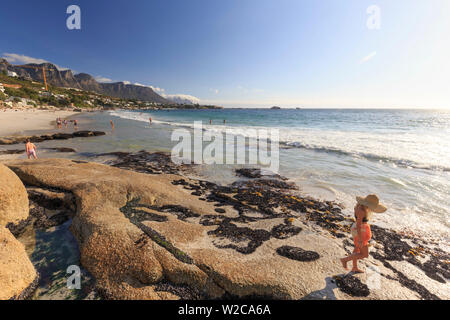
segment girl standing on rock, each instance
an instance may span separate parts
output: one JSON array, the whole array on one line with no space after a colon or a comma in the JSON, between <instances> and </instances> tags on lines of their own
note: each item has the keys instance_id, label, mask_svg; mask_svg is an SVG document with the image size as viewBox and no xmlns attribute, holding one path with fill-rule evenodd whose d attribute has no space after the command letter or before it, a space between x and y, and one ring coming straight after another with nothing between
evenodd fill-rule
<instances>
[{"instance_id":1,"label":"girl standing on rock","mask_svg":"<svg viewBox=\"0 0 450 320\"><path fill-rule=\"evenodd\" d=\"M371 229L368 223L371 217L372 212L381 213L385 212L388 209L379 203L379 198L375 195L369 195L364 198L360 197L356 197L357 203L354 210L356 221L351 228L352 235L354 239L355 248L352 254L346 257L341 259L343 267L347 270L347 264L351 259L353 262L352 272L363 273L364 271L359 269L357 265L358 260L366 258L369 256L369 241L371 238Z\"/></svg>"}]
</instances>

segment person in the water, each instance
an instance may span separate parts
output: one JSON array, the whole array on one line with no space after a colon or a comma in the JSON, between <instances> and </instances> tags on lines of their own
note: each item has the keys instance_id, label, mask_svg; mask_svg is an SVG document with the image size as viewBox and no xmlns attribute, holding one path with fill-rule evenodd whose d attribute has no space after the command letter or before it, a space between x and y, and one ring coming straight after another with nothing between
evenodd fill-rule
<instances>
[{"instance_id":1,"label":"person in the water","mask_svg":"<svg viewBox=\"0 0 450 320\"><path fill-rule=\"evenodd\" d=\"M34 159L37 159L37 156L36 151L37 147L29 140L31 139L27 139L26 142L26 152L29 160L30 160L32 155Z\"/></svg>"},{"instance_id":2,"label":"person in the water","mask_svg":"<svg viewBox=\"0 0 450 320\"><path fill-rule=\"evenodd\" d=\"M343 267L347 270L347 264L351 259L353 262L352 272L363 273L364 271L358 268L357 261L369 257L369 241L372 237L370 225L368 223L373 212L382 213L386 211L386 207L379 203L379 198L375 195L369 195L364 198L360 197L356 197L357 203L354 209L356 223L352 224L351 230L354 241L355 248L352 254L346 257L341 259Z\"/></svg>"}]
</instances>

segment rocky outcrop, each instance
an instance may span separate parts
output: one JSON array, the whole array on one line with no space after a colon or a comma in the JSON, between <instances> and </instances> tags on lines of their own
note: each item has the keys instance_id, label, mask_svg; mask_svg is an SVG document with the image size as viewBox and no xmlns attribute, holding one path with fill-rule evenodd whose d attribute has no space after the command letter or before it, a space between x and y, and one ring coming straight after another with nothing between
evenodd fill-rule
<instances>
[{"instance_id":1,"label":"rocky outcrop","mask_svg":"<svg viewBox=\"0 0 450 320\"><path fill-rule=\"evenodd\" d=\"M18 177L8 168L0 163L0 300L11 299L23 299L32 293L37 283L38 276L25 251L24 247L4 226L17 224L27 219L29 211L28 204L28 196L24 186Z\"/></svg>"},{"instance_id":2,"label":"rocky outcrop","mask_svg":"<svg viewBox=\"0 0 450 320\"><path fill-rule=\"evenodd\" d=\"M66 153L75 153L76 151L76 150L72 148L62 147L54 147L52 148L45 148L46 150L50 150L55 152Z\"/></svg>"},{"instance_id":3,"label":"rocky outcrop","mask_svg":"<svg viewBox=\"0 0 450 320\"><path fill-rule=\"evenodd\" d=\"M185 179L169 174L143 174L99 164L59 159L47 159L30 162L14 160L6 163L26 184L43 186L72 193L76 199L77 211L71 228L79 244L82 264L96 279L98 291L106 298L119 299L177 299L182 298L261 297L281 299L420 299L449 298L450 292L446 285L424 275L421 270L406 268L407 261L382 261L391 258L382 246L374 251L382 258L369 257L364 263L371 267L365 275L350 276L344 274L338 259L350 251L346 220L334 204L297 197L288 193L290 189L276 191L270 182L266 184L260 178L257 185L241 189L234 186L222 187L207 182Z\"/></svg>"},{"instance_id":4,"label":"rocky outcrop","mask_svg":"<svg viewBox=\"0 0 450 320\"><path fill-rule=\"evenodd\" d=\"M108 160L104 163L115 167L132 170L137 172L146 173L159 174L163 173L178 174L188 169L192 168L193 164L182 164L178 165L172 162L171 155L159 152L150 153L144 150L135 153L121 152L115 152L95 155L97 158L114 156L116 159Z\"/></svg>"},{"instance_id":5,"label":"rocky outcrop","mask_svg":"<svg viewBox=\"0 0 450 320\"><path fill-rule=\"evenodd\" d=\"M0 226L0 300L19 300L27 298L34 290L37 284L38 278L37 274L25 251L24 247L18 240L17 241L7 228Z\"/></svg>"},{"instance_id":6,"label":"rocky outcrop","mask_svg":"<svg viewBox=\"0 0 450 320\"><path fill-rule=\"evenodd\" d=\"M8 168L1 164L0 165L0 226L5 226L9 223L17 223L28 218L29 209L28 204L28 196L25 187L18 177Z\"/></svg>"},{"instance_id":7,"label":"rocky outcrop","mask_svg":"<svg viewBox=\"0 0 450 320\"><path fill-rule=\"evenodd\" d=\"M0 150L0 155L4 155L19 154L25 153L25 150L23 149L16 149L12 150Z\"/></svg>"},{"instance_id":8,"label":"rocky outcrop","mask_svg":"<svg viewBox=\"0 0 450 320\"><path fill-rule=\"evenodd\" d=\"M45 141L50 140L65 140L73 138L84 137L88 137L101 136L106 134L105 132L97 131L76 131L72 133L61 133L49 134L37 136L18 136L0 137L0 145L10 145L24 143L28 138L32 142L36 142L36 143Z\"/></svg>"}]
</instances>

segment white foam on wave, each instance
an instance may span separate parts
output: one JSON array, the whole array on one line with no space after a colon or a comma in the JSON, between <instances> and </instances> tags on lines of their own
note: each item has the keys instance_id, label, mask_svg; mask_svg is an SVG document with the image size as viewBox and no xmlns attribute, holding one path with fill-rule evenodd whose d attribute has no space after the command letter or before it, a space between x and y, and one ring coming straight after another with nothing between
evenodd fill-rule
<instances>
[{"instance_id":1,"label":"white foam on wave","mask_svg":"<svg viewBox=\"0 0 450 320\"><path fill-rule=\"evenodd\" d=\"M436 137L417 133L393 133L389 134L383 133L348 131L328 130L324 129L272 127L279 130L279 144L291 147L302 148L322 152L329 152L386 163L395 166L427 170L450 171L450 144L445 137L446 133L442 133L442 143L436 145ZM268 129L267 127L255 126L210 125L206 123L203 128L210 131L220 133L228 133L234 135L239 135L258 139L258 130ZM111 115L126 119L149 123L148 113L141 113L130 111L111 111ZM153 119L154 123L187 128L194 128L194 123L184 122L168 121Z\"/></svg>"}]
</instances>

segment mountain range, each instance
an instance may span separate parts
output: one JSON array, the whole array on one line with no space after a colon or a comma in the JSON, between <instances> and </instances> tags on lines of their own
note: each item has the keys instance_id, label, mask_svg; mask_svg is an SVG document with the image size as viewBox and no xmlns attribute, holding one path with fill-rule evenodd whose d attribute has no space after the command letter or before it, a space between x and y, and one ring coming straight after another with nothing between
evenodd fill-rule
<instances>
[{"instance_id":1,"label":"mountain range","mask_svg":"<svg viewBox=\"0 0 450 320\"><path fill-rule=\"evenodd\" d=\"M13 65L9 63L6 59L0 59L0 72L5 71L15 72L19 77L23 77L35 81L44 82L42 68L44 67L46 71L46 77L47 83L53 86L80 89L86 91L91 91L113 97L128 99L135 99L145 101L166 104L174 103L156 93L152 88L145 86L127 84L123 82L107 83L103 83L96 81L94 77L86 73L73 74L72 70L60 70L54 65L50 63L36 64L27 64L23 66Z\"/></svg>"}]
</instances>

